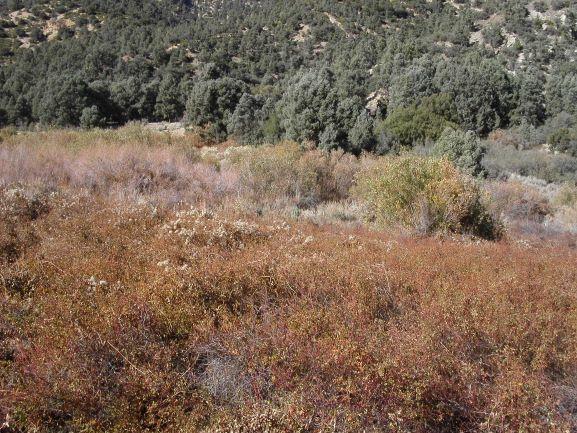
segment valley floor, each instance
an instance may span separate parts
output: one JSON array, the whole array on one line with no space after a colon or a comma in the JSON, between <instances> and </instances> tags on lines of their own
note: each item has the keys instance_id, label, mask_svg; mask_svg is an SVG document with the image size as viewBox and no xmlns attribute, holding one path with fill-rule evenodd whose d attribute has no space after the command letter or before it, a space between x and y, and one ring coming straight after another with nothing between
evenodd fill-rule
<instances>
[{"instance_id":1,"label":"valley floor","mask_svg":"<svg viewBox=\"0 0 577 433\"><path fill-rule=\"evenodd\" d=\"M278 179L259 191L255 173L280 173L285 167L260 172L253 166L249 180L220 162L218 171L200 165L196 151L152 146L135 151L94 146L89 155L69 139L67 148L6 146L0 150L0 161L12 161L3 167L0 194L0 420L2 432L36 431L329 432L568 432L577 429L577 253L574 236L536 228L524 237L513 233L496 242L453 236L422 237L395 230L378 230L355 218L355 205L345 196L321 212L293 205L294 196L280 196ZM345 168L336 164L339 182L346 183ZM332 183L332 199L338 199L339 189ZM260 202L266 191L277 194Z\"/></svg>"}]
</instances>

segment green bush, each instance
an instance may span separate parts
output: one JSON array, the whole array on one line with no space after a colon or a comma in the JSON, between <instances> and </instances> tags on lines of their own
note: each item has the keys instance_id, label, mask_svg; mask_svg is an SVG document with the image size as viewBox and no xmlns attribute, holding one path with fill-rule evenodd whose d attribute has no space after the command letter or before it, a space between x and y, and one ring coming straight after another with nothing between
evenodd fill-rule
<instances>
[{"instance_id":1,"label":"green bush","mask_svg":"<svg viewBox=\"0 0 577 433\"><path fill-rule=\"evenodd\" d=\"M450 128L446 128L439 138L433 150L433 155L441 157L445 157L455 164L460 170L467 174L474 176L484 175L485 173L482 162L485 151L478 138L473 131L465 132Z\"/></svg>"},{"instance_id":2,"label":"green bush","mask_svg":"<svg viewBox=\"0 0 577 433\"><path fill-rule=\"evenodd\" d=\"M106 120L104 116L100 112L97 106L93 105L94 106L84 108L81 115L80 120L80 126L85 129L101 128L106 126Z\"/></svg>"},{"instance_id":3,"label":"green bush","mask_svg":"<svg viewBox=\"0 0 577 433\"><path fill-rule=\"evenodd\" d=\"M498 239L501 233L500 224L487 212L480 190L473 179L463 174L450 162L446 159L426 158L406 155L398 157L386 157L360 173L356 180L355 194L366 203L368 217L380 226L399 225L414 231L427 234L432 232L470 234L488 239Z\"/></svg>"},{"instance_id":4,"label":"green bush","mask_svg":"<svg viewBox=\"0 0 577 433\"><path fill-rule=\"evenodd\" d=\"M30 37L33 43L34 42L41 42L47 39L43 32L41 28L37 27L35 27L31 29L30 33Z\"/></svg>"},{"instance_id":5,"label":"green bush","mask_svg":"<svg viewBox=\"0 0 577 433\"><path fill-rule=\"evenodd\" d=\"M560 152L566 153L574 157L577 156L577 130L573 129L567 129L565 128L554 131L549 137L549 142L553 150Z\"/></svg>"},{"instance_id":6,"label":"green bush","mask_svg":"<svg viewBox=\"0 0 577 433\"><path fill-rule=\"evenodd\" d=\"M420 103L405 107L399 108L394 111L382 122L377 125L377 135L382 136L385 131L389 134L393 142L393 147L409 147L415 145L422 145L430 140L435 141L447 127L458 127L455 123L456 115L452 102L449 96L445 94L440 94L425 98Z\"/></svg>"}]
</instances>

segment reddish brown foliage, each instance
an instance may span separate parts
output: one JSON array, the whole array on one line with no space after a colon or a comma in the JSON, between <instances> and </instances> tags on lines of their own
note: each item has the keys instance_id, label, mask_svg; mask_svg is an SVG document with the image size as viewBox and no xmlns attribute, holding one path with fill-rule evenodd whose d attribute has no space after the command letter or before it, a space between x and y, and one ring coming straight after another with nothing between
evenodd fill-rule
<instances>
[{"instance_id":1,"label":"reddish brown foliage","mask_svg":"<svg viewBox=\"0 0 577 433\"><path fill-rule=\"evenodd\" d=\"M535 247L504 243L480 243L398 238L367 231L332 228L184 209L177 211L57 194L33 204L21 195L3 192L0 282L0 416L8 416L12 431L260 431L563 432L576 428L577 304L576 251L563 247Z\"/></svg>"},{"instance_id":2,"label":"reddish brown foliage","mask_svg":"<svg viewBox=\"0 0 577 433\"><path fill-rule=\"evenodd\" d=\"M514 243L515 233L499 243L404 237L363 229L360 204L349 202L348 192L356 172L371 160L334 153L305 152L290 143L276 148L197 151L184 137L175 143L165 137L123 129L94 136L69 131L12 136L0 149L0 431L200 432L565 432L577 429L577 274L574 236ZM514 219L534 214L534 195L504 186L493 191L496 210ZM306 223L306 219L335 225Z\"/></svg>"}]
</instances>

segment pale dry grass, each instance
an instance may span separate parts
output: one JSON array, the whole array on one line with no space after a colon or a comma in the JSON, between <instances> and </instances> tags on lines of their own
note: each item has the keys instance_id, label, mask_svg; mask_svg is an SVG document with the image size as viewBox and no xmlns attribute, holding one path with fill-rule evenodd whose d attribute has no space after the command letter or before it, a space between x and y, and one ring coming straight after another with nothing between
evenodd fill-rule
<instances>
[{"instance_id":1,"label":"pale dry grass","mask_svg":"<svg viewBox=\"0 0 577 433\"><path fill-rule=\"evenodd\" d=\"M87 196L150 204L154 206L174 206L185 202L212 208L224 208L259 214L270 213L288 214L293 210L314 209L322 203L347 199L355 175L364 161L340 152L306 152L295 143L251 149L230 145L215 147L199 147L188 142L188 137L174 137L146 129L136 124L118 130L108 131L95 130L87 132L71 130L59 130L11 135L0 145L0 186L36 184L53 191L68 191Z\"/></svg>"},{"instance_id":2,"label":"pale dry grass","mask_svg":"<svg viewBox=\"0 0 577 433\"><path fill-rule=\"evenodd\" d=\"M4 143L11 146L26 145L31 145L35 147L50 146L56 146L75 149L91 146L109 145L113 147L123 145L135 145L149 147L170 147L199 148L205 144L198 135L190 133L183 135L175 135L167 132L155 131L139 123L130 123L118 129L94 129L90 130L68 129L55 129L35 131L21 131L17 133L10 130L0 133Z\"/></svg>"}]
</instances>

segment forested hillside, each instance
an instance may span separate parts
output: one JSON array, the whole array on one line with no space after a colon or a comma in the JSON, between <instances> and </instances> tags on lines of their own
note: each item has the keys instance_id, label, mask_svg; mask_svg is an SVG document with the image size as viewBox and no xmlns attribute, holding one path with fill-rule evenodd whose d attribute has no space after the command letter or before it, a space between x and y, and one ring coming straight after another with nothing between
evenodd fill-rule
<instances>
[{"instance_id":1,"label":"forested hillside","mask_svg":"<svg viewBox=\"0 0 577 433\"><path fill-rule=\"evenodd\" d=\"M576 64L577 6L568 0L455 1L423 0L320 1L180 0L162 1L150 0L9 0L0 4L0 123L23 127L32 124L93 127L117 126L132 120L171 121L183 119L209 139L222 140L230 136L242 143L273 142L283 138L314 143L323 148L341 148L357 153L365 149L385 153L392 149L434 142L448 125L486 136L494 130L522 126L527 146L546 143L563 153L576 154L577 70Z\"/></svg>"}]
</instances>

